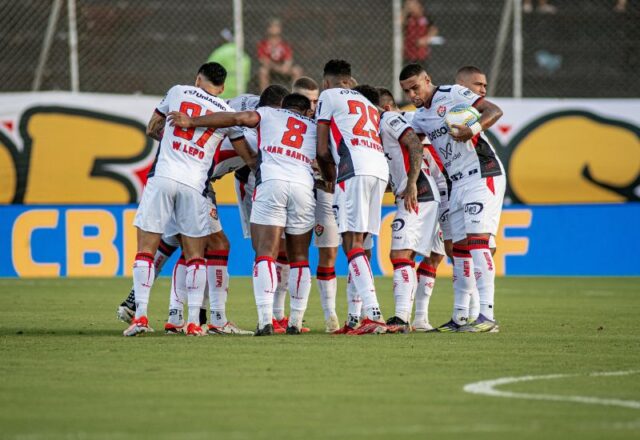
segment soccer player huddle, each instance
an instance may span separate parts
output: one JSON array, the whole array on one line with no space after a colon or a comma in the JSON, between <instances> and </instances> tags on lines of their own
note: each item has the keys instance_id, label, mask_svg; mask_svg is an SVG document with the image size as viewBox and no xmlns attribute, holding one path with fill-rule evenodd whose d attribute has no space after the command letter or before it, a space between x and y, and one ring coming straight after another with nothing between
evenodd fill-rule
<instances>
[{"instance_id":1,"label":"soccer player huddle","mask_svg":"<svg viewBox=\"0 0 640 440\"><path fill-rule=\"evenodd\" d=\"M500 109L486 99L485 75L472 65L459 69L455 85L435 86L422 66L413 63L404 67L398 79L407 99L417 107L415 113L401 112L388 89L356 84L349 62L334 59L324 65L322 89L311 78L298 78L291 90L272 84L259 95L242 95L226 102L218 97L224 89L226 71L219 63L207 63L199 69L194 86L174 85L160 103L148 124L147 135L161 142L133 224L137 227L137 252L133 266L133 288L118 310L118 318L131 324L123 333L130 337L151 331L146 313L152 284L169 256L179 247L182 252L173 270L166 333L183 333L194 336L213 334L271 335L275 333L298 334L310 331L303 324L313 280L307 257L313 234L320 254L316 275L327 333L358 335L416 331L463 332L494 332L499 330L493 314L495 269L493 253L506 182L504 168L484 133L503 115ZM212 182L234 171L237 195L244 236L251 239L254 251L253 286L258 322L255 332L241 329L226 317L226 304L229 281L227 268L230 246L218 216ZM374 235L379 235L382 199L386 190L395 194L397 211L392 224L391 262L393 266L394 315L385 321L378 301L374 278L369 261ZM452 320L434 329L429 323L428 308L438 266L446 254L452 259L454 300ZM347 297L348 314L342 326L336 312L335 260L340 244L348 259ZM458 125L449 121L452 112L480 115ZM285 317L285 297L290 296L290 315ZM210 309L209 324L205 323L207 304ZM415 271L416 258L423 258Z\"/></svg>"}]
</instances>

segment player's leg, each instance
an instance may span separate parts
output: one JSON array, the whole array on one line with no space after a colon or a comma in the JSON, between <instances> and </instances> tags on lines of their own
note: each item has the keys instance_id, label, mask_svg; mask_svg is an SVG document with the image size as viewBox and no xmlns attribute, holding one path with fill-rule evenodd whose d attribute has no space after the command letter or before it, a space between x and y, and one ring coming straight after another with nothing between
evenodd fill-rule
<instances>
[{"instance_id":1,"label":"player's leg","mask_svg":"<svg viewBox=\"0 0 640 440\"><path fill-rule=\"evenodd\" d=\"M137 229L137 251L132 271L136 308L135 317L129 327L122 333L126 336L132 336L152 330L148 325L147 310L151 288L155 279L155 273L154 256L158 248L161 238L166 226L170 221L176 196L177 186L175 181L155 176L148 180L134 220L134 225Z\"/></svg>"},{"instance_id":2,"label":"player's leg","mask_svg":"<svg viewBox=\"0 0 640 440\"><path fill-rule=\"evenodd\" d=\"M433 251L428 257L423 258L417 269L417 285L415 299L415 313L411 328L415 331L427 332L433 329L429 321L429 305L436 279L437 269L444 256Z\"/></svg>"},{"instance_id":3,"label":"player's leg","mask_svg":"<svg viewBox=\"0 0 640 440\"><path fill-rule=\"evenodd\" d=\"M287 247L285 237L281 238L278 252L276 260L276 271L278 275L278 281L274 297L273 311L274 321L274 330L277 326L285 330L288 320L285 314L285 309L287 293L288 282L290 270L290 263L286 252Z\"/></svg>"},{"instance_id":4,"label":"player's leg","mask_svg":"<svg viewBox=\"0 0 640 440\"><path fill-rule=\"evenodd\" d=\"M469 303L471 295L475 289L475 282L473 268L473 262L467 246L464 219L464 187L454 187L451 193L449 203L449 212L448 217L450 225L453 244L452 252L454 265L453 272L453 279L454 301L452 319L438 328L438 331L445 332L454 332L467 323L469 315Z\"/></svg>"},{"instance_id":5,"label":"player's leg","mask_svg":"<svg viewBox=\"0 0 640 440\"><path fill-rule=\"evenodd\" d=\"M181 253L173 269L171 283L169 305L169 314L167 322L165 325L165 333L170 334L186 333L186 327L183 314L184 309L187 304L186 277L186 263L184 255Z\"/></svg>"},{"instance_id":6,"label":"player's leg","mask_svg":"<svg viewBox=\"0 0 640 440\"><path fill-rule=\"evenodd\" d=\"M495 265L489 244L491 235L497 232L504 194L505 180L503 176L480 179L467 194L467 204L470 208L465 210L465 226L467 234L467 241L473 261L476 283L479 294L480 312L476 320L468 326L475 331L492 331L496 326L494 314L495 278Z\"/></svg>"},{"instance_id":7,"label":"player's leg","mask_svg":"<svg viewBox=\"0 0 640 440\"><path fill-rule=\"evenodd\" d=\"M382 198L387 183L373 176L356 176L344 182L344 190L338 185L337 191L343 191L343 196L340 200L338 223L339 229L342 233L343 248L348 260L351 279L357 293L362 299L362 305L365 318L357 334L378 333L386 331L376 294L374 279L370 265L364 249L365 233L378 234L380 225L381 207Z\"/></svg>"},{"instance_id":8,"label":"player's leg","mask_svg":"<svg viewBox=\"0 0 640 440\"><path fill-rule=\"evenodd\" d=\"M175 238L176 237L167 237L163 235L156 252L154 258L155 273L156 279L167 261L179 246L179 244ZM117 319L130 324L135 314L135 292L133 284L128 295L121 303L117 311Z\"/></svg>"},{"instance_id":9,"label":"player's leg","mask_svg":"<svg viewBox=\"0 0 640 440\"><path fill-rule=\"evenodd\" d=\"M286 242L287 244L287 254L289 255L291 268L288 283L290 295L290 314L286 331L289 334L301 334L304 315L306 310L311 287L311 277L308 260L308 253L312 232L310 229L308 232L301 234L287 234Z\"/></svg>"},{"instance_id":10,"label":"player's leg","mask_svg":"<svg viewBox=\"0 0 640 440\"><path fill-rule=\"evenodd\" d=\"M316 197L315 220L315 244L318 248L319 258L316 276L319 293L325 321L325 332L332 333L341 327L336 312L337 280L335 274L335 263L340 242L336 220L333 211L333 195L317 188L314 193Z\"/></svg>"},{"instance_id":11,"label":"player's leg","mask_svg":"<svg viewBox=\"0 0 640 440\"><path fill-rule=\"evenodd\" d=\"M288 282L288 289L290 293L290 307L291 311L286 330L288 334L298 334L305 331L303 325L304 314L306 310L311 287L311 276L309 267L308 256L313 227L315 222L315 207L316 203L312 188L286 181L283 189L287 195L287 215L285 232L286 236L287 252L291 266Z\"/></svg>"},{"instance_id":12,"label":"player's leg","mask_svg":"<svg viewBox=\"0 0 640 440\"><path fill-rule=\"evenodd\" d=\"M430 254L433 246L438 216L438 201L420 202L417 212L405 210L404 200L398 200L396 217L392 225L391 261L394 267L394 296L396 308L395 316L386 323L391 331L399 331L406 332L410 330L409 323L414 297L417 287L417 277L413 267L416 254L425 255Z\"/></svg>"},{"instance_id":13,"label":"player's leg","mask_svg":"<svg viewBox=\"0 0 640 440\"><path fill-rule=\"evenodd\" d=\"M270 180L257 185L251 211L251 233L252 243L256 256L253 273L253 288L258 314L258 324L255 336L273 335L273 306L274 296L277 285L277 274L275 261L280 245L281 237L287 222L287 202L288 198L286 181Z\"/></svg>"},{"instance_id":14,"label":"player's leg","mask_svg":"<svg viewBox=\"0 0 640 440\"><path fill-rule=\"evenodd\" d=\"M275 292L277 285L277 273L275 265L275 258L279 249L280 239L283 230L283 226L264 225L251 223L251 233L254 250L256 255L253 272L253 287L258 315L258 323L255 335L260 336L269 335L273 333L273 301ZM252 221L255 217L255 208L252 213Z\"/></svg>"},{"instance_id":15,"label":"player's leg","mask_svg":"<svg viewBox=\"0 0 640 440\"><path fill-rule=\"evenodd\" d=\"M219 230L208 237L205 255L207 263L208 294L209 298L211 323L208 326L208 334L226 334L253 335L253 332L241 329L228 319L226 312L226 305L229 287L228 260L230 249L230 243L223 230Z\"/></svg>"}]
</instances>

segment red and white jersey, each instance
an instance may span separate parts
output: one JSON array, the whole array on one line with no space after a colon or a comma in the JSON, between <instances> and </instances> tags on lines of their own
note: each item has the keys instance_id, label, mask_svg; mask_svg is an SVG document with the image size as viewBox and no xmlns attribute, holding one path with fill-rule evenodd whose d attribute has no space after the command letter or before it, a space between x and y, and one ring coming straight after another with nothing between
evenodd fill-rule
<instances>
[{"instance_id":1,"label":"red and white jersey","mask_svg":"<svg viewBox=\"0 0 640 440\"><path fill-rule=\"evenodd\" d=\"M202 127L186 129L165 124L164 132L155 161L148 175L149 177L158 176L169 178L204 192L213 173L214 165L214 156L224 138L229 135L236 139L243 135L230 128L216 129ZM164 116L171 111L179 111L193 117L224 111L233 111L223 100L206 92L202 89L192 86L176 85L169 90L167 94L157 107L156 112Z\"/></svg>"},{"instance_id":2,"label":"red and white jersey","mask_svg":"<svg viewBox=\"0 0 640 440\"><path fill-rule=\"evenodd\" d=\"M445 120L448 111L456 105L461 104L475 105L482 98L463 86L457 85L438 86L433 93L431 101L416 111L412 123L413 128L417 133L426 135L433 145L435 153L439 156L447 176L454 184L479 178L495 176L504 174L504 169L494 149L489 142L485 134L481 132L466 142L457 142L451 136Z\"/></svg>"},{"instance_id":3,"label":"red and white jersey","mask_svg":"<svg viewBox=\"0 0 640 440\"><path fill-rule=\"evenodd\" d=\"M337 182L341 182L356 175L364 175L375 176L387 182L389 172L379 133L380 116L376 107L360 93L353 90L337 88L333 88L324 91L320 94L316 114L316 119L319 124L328 124L330 128L331 149L334 160L337 165Z\"/></svg>"},{"instance_id":4,"label":"red and white jersey","mask_svg":"<svg viewBox=\"0 0 640 440\"><path fill-rule=\"evenodd\" d=\"M385 155L388 161L391 188L397 197L405 190L407 182L407 175L410 165L410 157L408 147L401 142L403 135L412 129L408 123L400 113L388 111L381 113L380 132ZM439 194L426 162L421 160L422 168L417 180L418 198L418 202L439 201Z\"/></svg>"},{"instance_id":5,"label":"red and white jersey","mask_svg":"<svg viewBox=\"0 0 640 440\"><path fill-rule=\"evenodd\" d=\"M256 186L265 181L272 180L284 180L299 183L313 188L314 182L311 164L316 155L316 122L311 119L286 109L279 109L268 107L261 107L256 110L260 117L260 121L257 128L258 136L258 165L256 173Z\"/></svg>"}]
</instances>

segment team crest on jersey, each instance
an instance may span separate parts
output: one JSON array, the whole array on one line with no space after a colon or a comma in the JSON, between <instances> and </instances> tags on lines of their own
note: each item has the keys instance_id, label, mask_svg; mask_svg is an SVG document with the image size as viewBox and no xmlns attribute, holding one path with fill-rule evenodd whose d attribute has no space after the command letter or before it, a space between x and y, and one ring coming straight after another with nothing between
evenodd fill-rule
<instances>
[{"instance_id":1,"label":"team crest on jersey","mask_svg":"<svg viewBox=\"0 0 640 440\"><path fill-rule=\"evenodd\" d=\"M320 224L317 224L315 228L316 237L317 236L319 237L323 235L325 227Z\"/></svg>"},{"instance_id":2,"label":"team crest on jersey","mask_svg":"<svg viewBox=\"0 0 640 440\"><path fill-rule=\"evenodd\" d=\"M439 117L444 117L445 114L447 109L445 105L440 105L437 109L437 113Z\"/></svg>"},{"instance_id":3,"label":"team crest on jersey","mask_svg":"<svg viewBox=\"0 0 640 440\"><path fill-rule=\"evenodd\" d=\"M213 218L214 220L218 220L218 215L217 208L213 207L212 209L211 207L210 213L209 213L212 219Z\"/></svg>"},{"instance_id":4,"label":"team crest on jersey","mask_svg":"<svg viewBox=\"0 0 640 440\"><path fill-rule=\"evenodd\" d=\"M405 223L405 221L401 219L396 219L392 222L391 227L394 232L396 232L400 230L404 227Z\"/></svg>"}]
</instances>

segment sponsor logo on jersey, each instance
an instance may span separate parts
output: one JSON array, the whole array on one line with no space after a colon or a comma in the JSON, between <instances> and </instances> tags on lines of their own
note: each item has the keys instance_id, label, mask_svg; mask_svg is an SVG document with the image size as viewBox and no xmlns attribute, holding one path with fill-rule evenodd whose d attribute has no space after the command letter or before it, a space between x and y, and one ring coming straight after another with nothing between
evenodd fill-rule
<instances>
[{"instance_id":1,"label":"sponsor logo on jersey","mask_svg":"<svg viewBox=\"0 0 640 440\"><path fill-rule=\"evenodd\" d=\"M432 142L439 137L447 135L448 131L448 130L446 126L442 126L441 128L435 129L430 132L426 133L430 140Z\"/></svg>"},{"instance_id":2,"label":"sponsor logo on jersey","mask_svg":"<svg viewBox=\"0 0 640 440\"><path fill-rule=\"evenodd\" d=\"M400 230L404 227L405 223L405 221L401 219L396 219L392 222L391 227L394 232L396 232Z\"/></svg>"},{"instance_id":3,"label":"sponsor logo on jersey","mask_svg":"<svg viewBox=\"0 0 640 440\"><path fill-rule=\"evenodd\" d=\"M437 108L437 112L438 116L443 117L446 113L447 108L446 107L445 105L441 105Z\"/></svg>"},{"instance_id":4,"label":"sponsor logo on jersey","mask_svg":"<svg viewBox=\"0 0 640 440\"><path fill-rule=\"evenodd\" d=\"M406 124L407 124L405 120L399 116L392 118L389 123L389 125L394 131L398 131Z\"/></svg>"},{"instance_id":5,"label":"sponsor logo on jersey","mask_svg":"<svg viewBox=\"0 0 640 440\"><path fill-rule=\"evenodd\" d=\"M479 202L472 202L466 204L464 210L464 212L469 214L472 215L476 215L483 211L483 204Z\"/></svg>"},{"instance_id":6,"label":"sponsor logo on jersey","mask_svg":"<svg viewBox=\"0 0 640 440\"><path fill-rule=\"evenodd\" d=\"M439 218L439 221L442 223L448 221L449 210L448 209L444 211Z\"/></svg>"},{"instance_id":7,"label":"sponsor logo on jersey","mask_svg":"<svg viewBox=\"0 0 640 440\"><path fill-rule=\"evenodd\" d=\"M443 155L445 160L449 159L449 157L453 152L451 143L447 143L445 148L440 147L439 150L442 155Z\"/></svg>"}]
</instances>

